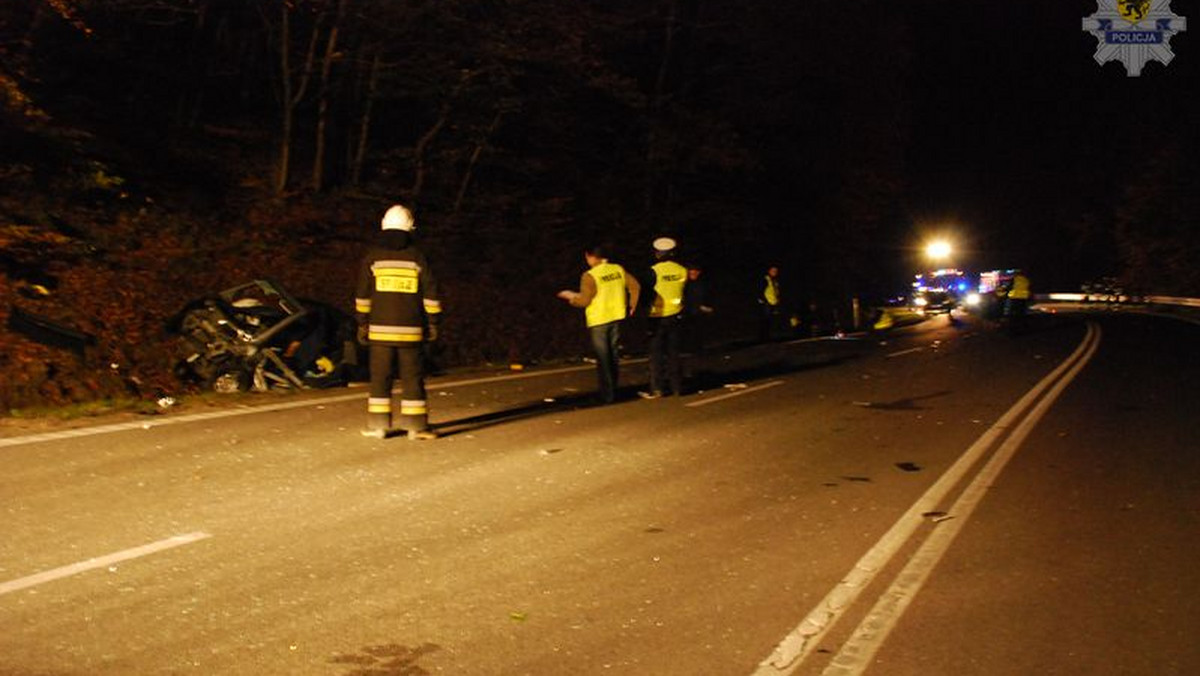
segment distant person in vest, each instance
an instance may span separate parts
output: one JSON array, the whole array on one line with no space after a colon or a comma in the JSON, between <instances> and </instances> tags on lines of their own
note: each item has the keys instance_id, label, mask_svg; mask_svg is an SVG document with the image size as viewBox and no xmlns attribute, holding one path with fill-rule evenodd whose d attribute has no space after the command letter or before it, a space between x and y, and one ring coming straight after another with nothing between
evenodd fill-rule
<instances>
[{"instance_id":1,"label":"distant person in vest","mask_svg":"<svg viewBox=\"0 0 1200 676\"><path fill-rule=\"evenodd\" d=\"M759 341L764 342L770 340L773 328L778 321L782 309L781 302L782 298L779 280L779 268L772 264L768 269L762 281L758 297L759 313Z\"/></svg>"},{"instance_id":2,"label":"distant person in vest","mask_svg":"<svg viewBox=\"0 0 1200 676\"><path fill-rule=\"evenodd\" d=\"M428 426L428 408L424 382L422 344L437 340L441 309L437 284L424 254L413 245L414 218L405 206L397 204L388 209L382 220L378 240L368 248L360 264L355 301L360 343L369 346L370 382L368 401L368 426L362 430L362 435L382 439L392 431L393 417L392 389L398 365L402 386L398 424L410 440L425 440L437 437Z\"/></svg>"},{"instance_id":3,"label":"distant person in vest","mask_svg":"<svg viewBox=\"0 0 1200 676\"><path fill-rule=\"evenodd\" d=\"M584 309L591 342L596 356L600 398L605 403L613 403L616 399L619 366L618 357L619 325L637 307L640 285L621 265L609 262L607 253L603 247L597 245L585 249L584 257L589 269L582 274L578 291L562 290L556 295L575 307Z\"/></svg>"},{"instance_id":4,"label":"distant person in vest","mask_svg":"<svg viewBox=\"0 0 1200 676\"><path fill-rule=\"evenodd\" d=\"M682 395L683 373L681 357L681 343L685 286L688 282L688 269L674 260L676 241L668 237L661 237L654 240L652 244L656 261L651 268L654 282L652 301L649 310L650 360L650 383L648 392L639 392L639 396L649 400L668 394ZM668 391L665 386L668 379L670 384Z\"/></svg>"},{"instance_id":5,"label":"distant person in vest","mask_svg":"<svg viewBox=\"0 0 1200 676\"><path fill-rule=\"evenodd\" d=\"M1006 296L1005 311L1009 324L1009 330L1015 333L1024 330L1025 319L1031 294L1031 284L1029 279L1022 270L1015 270Z\"/></svg>"}]
</instances>

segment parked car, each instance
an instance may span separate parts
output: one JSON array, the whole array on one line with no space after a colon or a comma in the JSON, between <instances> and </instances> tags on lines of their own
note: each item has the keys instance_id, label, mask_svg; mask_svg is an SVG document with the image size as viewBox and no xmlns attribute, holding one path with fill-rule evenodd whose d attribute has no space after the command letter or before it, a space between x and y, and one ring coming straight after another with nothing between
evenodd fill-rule
<instances>
[{"instance_id":1,"label":"parked car","mask_svg":"<svg viewBox=\"0 0 1200 676\"><path fill-rule=\"evenodd\" d=\"M184 353L175 366L176 376L217 392L262 391L277 387L308 388L340 386L356 380L365 380L366 352L355 341L356 325L353 317L327 304L296 299L272 280L258 279L191 301L168 322L168 329L182 338Z\"/></svg>"}]
</instances>

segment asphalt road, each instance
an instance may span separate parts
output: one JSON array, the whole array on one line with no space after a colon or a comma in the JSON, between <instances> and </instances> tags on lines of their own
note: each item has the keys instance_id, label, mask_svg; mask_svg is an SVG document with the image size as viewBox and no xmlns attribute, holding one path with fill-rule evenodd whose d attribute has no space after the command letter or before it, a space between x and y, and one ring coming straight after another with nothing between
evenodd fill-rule
<instances>
[{"instance_id":1,"label":"asphalt road","mask_svg":"<svg viewBox=\"0 0 1200 676\"><path fill-rule=\"evenodd\" d=\"M1038 316L1022 336L940 317L889 336L768 345L716 353L692 362L700 392L648 402L632 396L645 377L645 363L626 363L627 400L612 406L583 406L595 383L591 367L433 379L430 396L434 422L446 436L430 443L361 438L365 391L343 390L264 398L263 408L234 407L0 438L0 674L308 674L333 676L438 674L1200 674L1200 578L1192 544L1200 533L1200 403L1195 324L1125 314Z\"/></svg>"}]
</instances>

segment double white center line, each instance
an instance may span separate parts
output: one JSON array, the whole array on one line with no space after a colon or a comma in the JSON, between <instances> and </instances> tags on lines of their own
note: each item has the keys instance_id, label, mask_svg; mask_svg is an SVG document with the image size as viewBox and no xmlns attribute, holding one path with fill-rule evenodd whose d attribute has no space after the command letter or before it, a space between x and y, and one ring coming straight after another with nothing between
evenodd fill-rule
<instances>
[{"instance_id":1,"label":"double white center line","mask_svg":"<svg viewBox=\"0 0 1200 676\"><path fill-rule=\"evenodd\" d=\"M857 599L862 591L909 540L925 520L925 514L934 510L977 462L994 449L991 458L964 490L948 513L955 518L941 521L825 669L824 674L844 676L862 673L962 527L987 490L1032 429L1058 397L1094 355L1099 345L1100 331L1097 325L1089 322L1084 340L1069 357L1027 393L971 446L909 509L800 623L778 645L754 672L754 676L774 676L794 673L817 648L821 638Z\"/></svg>"}]
</instances>

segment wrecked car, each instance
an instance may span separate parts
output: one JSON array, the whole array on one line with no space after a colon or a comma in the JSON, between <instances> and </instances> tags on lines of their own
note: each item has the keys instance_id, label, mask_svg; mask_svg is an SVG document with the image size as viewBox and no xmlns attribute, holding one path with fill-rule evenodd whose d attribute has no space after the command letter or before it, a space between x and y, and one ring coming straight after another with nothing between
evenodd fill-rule
<instances>
[{"instance_id":1,"label":"wrecked car","mask_svg":"<svg viewBox=\"0 0 1200 676\"><path fill-rule=\"evenodd\" d=\"M272 280L258 279L191 301L168 322L168 330L182 337L183 355L175 366L175 374L183 380L220 393L268 390L274 388L318 388L338 386L366 379L366 353L356 342L356 325L353 317L327 304L297 299Z\"/></svg>"}]
</instances>

